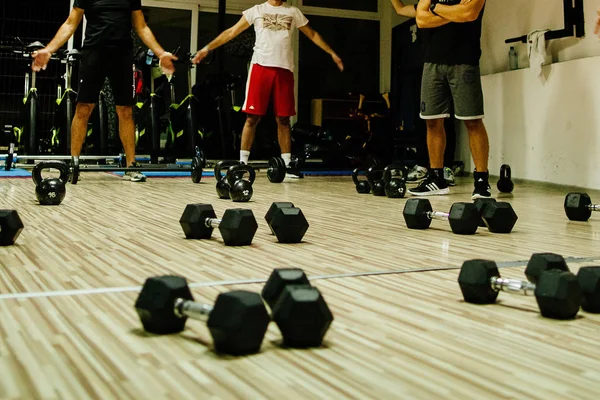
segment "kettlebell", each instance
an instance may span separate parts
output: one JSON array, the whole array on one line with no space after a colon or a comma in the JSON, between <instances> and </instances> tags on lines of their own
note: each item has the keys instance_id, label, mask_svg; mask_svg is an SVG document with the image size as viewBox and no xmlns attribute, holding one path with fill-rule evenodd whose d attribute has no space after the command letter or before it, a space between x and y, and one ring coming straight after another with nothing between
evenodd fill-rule
<instances>
[{"instance_id":1,"label":"kettlebell","mask_svg":"<svg viewBox=\"0 0 600 400\"><path fill-rule=\"evenodd\" d=\"M224 160L218 162L215 166L214 171L214 175L217 181L216 186L216 190L217 194L220 199L230 199L230 186L227 181L226 174L222 174L222 170L227 169L233 166L241 164L236 160Z\"/></svg>"},{"instance_id":2,"label":"kettlebell","mask_svg":"<svg viewBox=\"0 0 600 400\"><path fill-rule=\"evenodd\" d=\"M230 196L233 202L247 202L252 198L253 190L252 186L256 177L256 173L253 167L249 165L240 164L230 167L226 176L227 182L230 187ZM248 181L243 178L246 171L249 174Z\"/></svg>"},{"instance_id":3,"label":"kettlebell","mask_svg":"<svg viewBox=\"0 0 600 400\"><path fill-rule=\"evenodd\" d=\"M404 167L399 164L391 164L384 168L383 173L384 191L388 198L403 198L406 193L406 187L404 175ZM392 171L399 171L400 175L392 176Z\"/></svg>"},{"instance_id":4,"label":"kettlebell","mask_svg":"<svg viewBox=\"0 0 600 400\"><path fill-rule=\"evenodd\" d=\"M497 183L497 187L500 192L505 193L510 193L514 190L514 185L511 179L511 167L507 164L501 165L500 173L500 177Z\"/></svg>"},{"instance_id":5,"label":"kettlebell","mask_svg":"<svg viewBox=\"0 0 600 400\"><path fill-rule=\"evenodd\" d=\"M365 173L365 169L360 167L353 170L352 177L353 181L356 187L356 191L361 194L369 194L371 190L371 186L369 182L365 180L359 180L358 177L359 173Z\"/></svg>"},{"instance_id":6,"label":"kettlebell","mask_svg":"<svg viewBox=\"0 0 600 400\"><path fill-rule=\"evenodd\" d=\"M70 174L69 168L66 163L58 161L47 161L36 164L32 170L32 178L36 186L35 190L37 199L41 205L57 205L61 204L65 197L66 193L66 189L65 185L69 178ZM60 178L42 178L41 173L43 169L57 169L60 173Z\"/></svg>"},{"instance_id":7,"label":"kettlebell","mask_svg":"<svg viewBox=\"0 0 600 400\"><path fill-rule=\"evenodd\" d=\"M367 176L368 182L371 186L373 195L378 196L385 196L385 185L383 181L383 169L378 165L373 165L367 170L365 175Z\"/></svg>"}]
</instances>

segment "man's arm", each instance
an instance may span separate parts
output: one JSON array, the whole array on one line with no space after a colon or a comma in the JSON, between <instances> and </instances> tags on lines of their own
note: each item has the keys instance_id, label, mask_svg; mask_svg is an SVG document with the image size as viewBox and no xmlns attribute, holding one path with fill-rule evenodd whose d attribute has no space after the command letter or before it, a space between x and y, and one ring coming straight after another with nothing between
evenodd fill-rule
<instances>
[{"instance_id":1,"label":"man's arm","mask_svg":"<svg viewBox=\"0 0 600 400\"><path fill-rule=\"evenodd\" d=\"M197 64L201 62L209 53L211 51L223 45L232 40L244 31L250 27L250 25L247 20L245 16L242 16L238 22L233 26L229 28L222 32L219 36L209 43L197 53L193 60L194 63Z\"/></svg>"},{"instance_id":2,"label":"man's arm","mask_svg":"<svg viewBox=\"0 0 600 400\"><path fill-rule=\"evenodd\" d=\"M393 6L397 14L408 18L415 18L416 16L416 10L414 6L412 5L404 5L402 1L400 0L391 0Z\"/></svg>"},{"instance_id":3,"label":"man's arm","mask_svg":"<svg viewBox=\"0 0 600 400\"><path fill-rule=\"evenodd\" d=\"M165 73L172 74L175 70L173 64L173 60L177 60L177 57L170 53L165 51L160 45L153 34L151 30L147 25L142 10L137 10L132 12L132 23L136 32L144 44L150 48L159 59L159 64Z\"/></svg>"},{"instance_id":4,"label":"man's arm","mask_svg":"<svg viewBox=\"0 0 600 400\"><path fill-rule=\"evenodd\" d=\"M434 28L442 26L447 24L451 22L451 21L439 16L434 15L430 10L431 0L420 0L417 7L416 14L416 20L418 28Z\"/></svg>"},{"instance_id":5,"label":"man's arm","mask_svg":"<svg viewBox=\"0 0 600 400\"><path fill-rule=\"evenodd\" d=\"M344 69L343 62L337 55L334 51L325 41L320 34L307 25L298 28L301 32L305 34L310 40L323 50L329 54L330 54L333 60L341 71L345 70Z\"/></svg>"},{"instance_id":6,"label":"man's arm","mask_svg":"<svg viewBox=\"0 0 600 400\"><path fill-rule=\"evenodd\" d=\"M478 18L485 3L485 0L471 0L467 1L463 1L459 4L450 6L442 4L438 4L435 9L435 13L447 20L460 23L475 21Z\"/></svg>"},{"instance_id":7,"label":"man's arm","mask_svg":"<svg viewBox=\"0 0 600 400\"><path fill-rule=\"evenodd\" d=\"M38 72L41 70L45 70L52 55L54 53L64 45L74 33L77 29L82 20L84 15L84 9L74 7L71 12L68 18L59 29L55 36L47 46L43 49L36 51L32 54L33 61L32 66L33 71Z\"/></svg>"}]
</instances>

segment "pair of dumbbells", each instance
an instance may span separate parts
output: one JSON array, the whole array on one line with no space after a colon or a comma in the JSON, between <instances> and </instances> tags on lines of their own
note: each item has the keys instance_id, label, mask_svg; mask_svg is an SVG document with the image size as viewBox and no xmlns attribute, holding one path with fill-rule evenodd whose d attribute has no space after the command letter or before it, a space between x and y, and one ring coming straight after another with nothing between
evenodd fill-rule
<instances>
[{"instance_id":1,"label":"pair of dumbbells","mask_svg":"<svg viewBox=\"0 0 600 400\"><path fill-rule=\"evenodd\" d=\"M239 208L225 210L222 219L218 219L211 204L188 204L185 209L179 221L187 239L210 239L214 229L219 228L224 244L228 246L246 246L251 244L258 227L257 221L252 210ZM272 232L280 243L301 243L309 225L302 211L291 203L274 202L265 216L268 225Z\"/></svg>"},{"instance_id":2,"label":"pair of dumbbells","mask_svg":"<svg viewBox=\"0 0 600 400\"><path fill-rule=\"evenodd\" d=\"M408 229L429 229L432 219L441 219L448 220L453 233L458 234L475 234L479 226L487 227L491 233L510 233L515 225L518 218L514 210L510 204L505 202L497 202L493 199L477 199L474 203L462 202L454 203L448 213L444 212L437 212L433 211L430 200L421 198L412 198L406 201L403 211L403 215Z\"/></svg>"},{"instance_id":3,"label":"pair of dumbbells","mask_svg":"<svg viewBox=\"0 0 600 400\"><path fill-rule=\"evenodd\" d=\"M215 351L222 354L241 355L257 353L260 349L270 321L274 321L280 329L284 346L298 348L319 347L334 318L326 302L318 289L311 286L304 272L299 269L275 269L267 281L261 294L240 290L218 294L214 306L195 302L185 278L177 276L164 276L147 278L135 303L135 307L145 331L156 334L171 334L183 331L188 318L205 321L212 337ZM271 310L271 316L267 310L265 301Z\"/></svg>"},{"instance_id":4,"label":"pair of dumbbells","mask_svg":"<svg viewBox=\"0 0 600 400\"><path fill-rule=\"evenodd\" d=\"M253 192L253 184L256 178L256 173L253 167L234 160L219 161L215 166L214 171L215 180L217 180L216 187L217 196L221 199L230 199L235 202L248 202L252 198ZM248 179L244 179L245 174L248 174Z\"/></svg>"},{"instance_id":5,"label":"pair of dumbbells","mask_svg":"<svg viewBox=\"0 0 600 400\"><path fill-rule=\"evenodd\" d=\"M585 311L593 313L600 313L600 266L586 267L580 268L577 275L571 273L563 257L553 253L537 253L532 255L525 270L525 274L528 280L524 281L501 278L497 265L493 261L477 259L467 261L462 265L458 280L463 297L466 302L477 304L491 304L495 302L500 291L516 294L535 296L542 316L555 319L570 319L575 317L579 311L580 307Z\"/></svg>"},{"instance_id":6,"label":"pair of dumbbells","mask_svg":"<svg viewBox=\"0 0 600 400\"><path fill-rule=\"evenodd\" d=\"M352 174L352 178L358 193L363 194L368 194L372 192L374 196L386 196L390 198L403 198L406 193L406 187L405 176L406 168L398 164L392 164L382 168L378 165L372 166L367 169L361 168L356 168ZM363 173L367 179L366 181L358 178L360 173Z\"/></svg>"}]
</instances>

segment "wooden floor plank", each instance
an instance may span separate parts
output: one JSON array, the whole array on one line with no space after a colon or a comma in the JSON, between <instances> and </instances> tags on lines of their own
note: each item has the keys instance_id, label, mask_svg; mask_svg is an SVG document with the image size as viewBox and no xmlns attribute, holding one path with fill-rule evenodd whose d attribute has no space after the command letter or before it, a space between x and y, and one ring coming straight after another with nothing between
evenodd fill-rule
<instances>
[{"instance_id":1,"label":"wooden floor plank","mask_svg":"<svg viewBox=\"0 0 600 400\"><path fill-rule=\"evenodd\" d=\"M144 334L133 306L137 294L128 292L51 298L0 300L0 398L22 399L143 398L171 399L196 398L315 398L462 398L466 399L545 398L596 399L600 366L600 348L596 345L600 324L600 316L583 312L573 321L556 321L539 316L535 299L501 293L497 305L477 306L463 302L456 280L458 271L440 271L387 276L324 280L316 282L336 317L321 348L308 350L282 349L278 329L272 323L259 354L243 357L220 356L213 353L209 332L202 322L188 321L186 330L179 335L157 336ZM219 292L235 289L260 291L262 285L245 285L237 287L214 287L192 290L198 302L212 302ZM502 271L503 276L521 279L524 268L509 268Z\"/></svg>"},{"instance_id":2,"label":"wooden floor plank","mask_svg":"<svg viewBox=\"0 0 600 400\"><path fill-rule=\"evenodd\" d=\"M496 260L522 260L539 251L553 251L568 256L599 256L600 216L593 215L592 222L568 222L561 207L566 189L550 189L533 185L517 186L513 197L507 198L520 217L512 234L506 235L492 234L482 228L473 236L453 235L446 221L433 221L430 229L423 231L406 229L402 215L404 200L357 194L349 177L311 177L295 182L271 184L261 172L255 184L253 201L246 204L216 199L213 179L205 179L197 186L188 179L153 179L141 184L130 183L108 174L86 173L79 185L68 185L66 200L58 207L43 207L36 204L33 183L27 179L3 179L0 188L0 208L16 208L27 226L15 246L0 248L0 293L12 293L139 285L145 276L159 273L179 273L189 277L191 281L204 282L237 279L265 279L273 267L290 265L304 268L311 274L321 274L423 268L438 266L459 266L465 258L486 257ZM252 246L237 248L223 246L217 230L209 241L185 240L178 221L187 203L212 203L220 217L227 208L251 208L258 220L259 228ZM264 216L272 201L291 201L302 208L310 224L304 243L291 245L277 244L265 223ZM464 178L461 184L452 188L452 195L431 198L434 209L447 211L454 201L468 201L472 184Z\"/></svg>"}]
</instances>

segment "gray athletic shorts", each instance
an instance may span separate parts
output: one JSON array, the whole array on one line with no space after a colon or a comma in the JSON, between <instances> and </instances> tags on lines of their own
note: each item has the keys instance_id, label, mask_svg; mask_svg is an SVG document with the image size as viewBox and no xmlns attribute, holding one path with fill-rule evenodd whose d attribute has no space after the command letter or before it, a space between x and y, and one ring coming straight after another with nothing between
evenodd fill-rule
<instances>
[{"instance_id":1,"label":"gray athletic shorts","mask_svg":"<svg viewBox=\"0 0 600 400\"><path fill-rule=\"evenodd\" d=\"M469 65L446 65L425 63L423 73L421 89L421 102L420 115L422 119L432 119L449 118L453 107L456 119L467 120L483 119L484 115L484 106L480 72L479 66Z\"/></svg>"}]
</instances>

